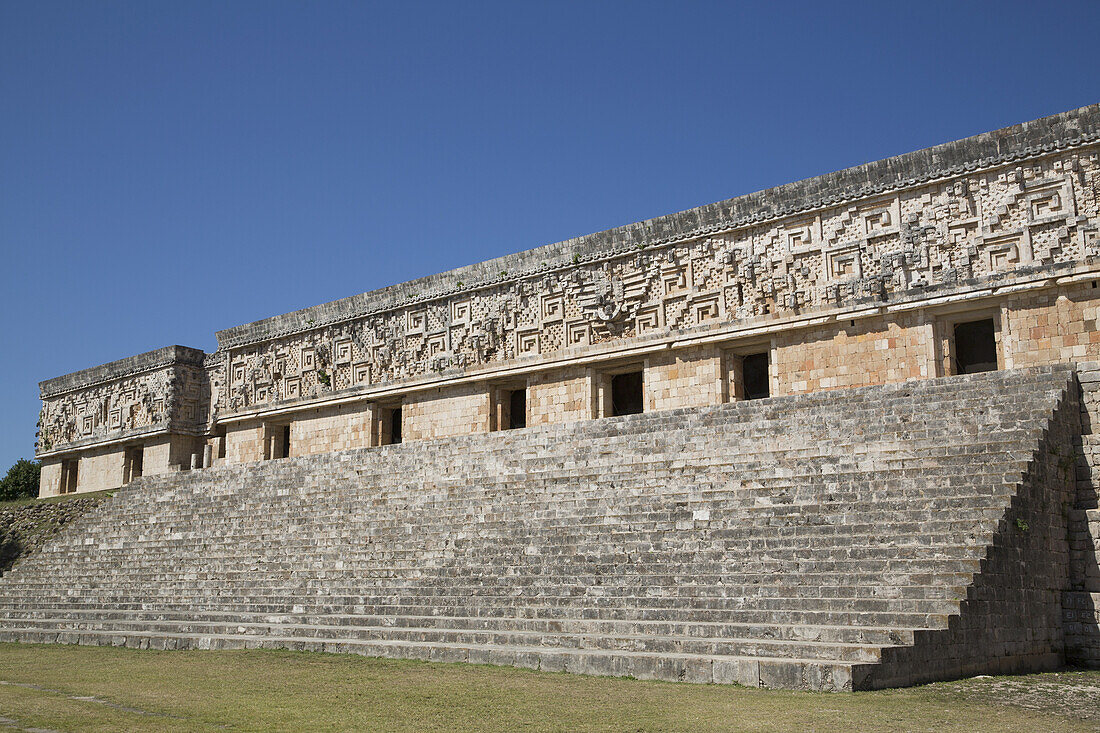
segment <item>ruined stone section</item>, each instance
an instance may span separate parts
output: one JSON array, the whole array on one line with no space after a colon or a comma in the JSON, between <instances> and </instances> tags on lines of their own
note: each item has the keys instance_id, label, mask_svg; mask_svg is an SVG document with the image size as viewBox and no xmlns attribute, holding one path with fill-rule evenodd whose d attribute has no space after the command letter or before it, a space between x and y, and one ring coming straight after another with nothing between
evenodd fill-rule
<instances>
[{"instance_id":1,"label":"ruined stone section","mask_svg":"<svg viewBox=\"0 0 1100 733\"><path fill-rule=\"evenodd\" d=\"M160 648L286 648L479 663L656 679L826 690L859 689L983 671L1046 669L1064 655L1058 603L1070 583L1065 517L1072 490L1072 436L1079 415L1073 374L1064 368L1043 367L658 412L357 450L144 478L0 579L0 639Z\"/></svg>"},{"instance_id":2,"label":"ruined stone section","mask_svg":"<svg viewBox=\"0 0 1100 733\"><path fill-rule=\"evenodd\" d=\"M39 383L43 404L39 425L37 453L42 462L40 497L64 493L87 492L119 487L138 477L191 468L194 454L202 449L208 426L210 396L203 351L180 346L171 346Z\"/></svg>"},{"instance_id":3,"label":"ruined stone section","mask_svg":"<svg viewBox=\"0 0 1100 733\"><path fill-rule=\"evenodd\" d=\"M8 571L15 562L32 554L45 544L65 526L97 506L106 497L98 496L83 496L62 501L38 502L0 509L0 574Z\"/></svg>"}]
</instances>

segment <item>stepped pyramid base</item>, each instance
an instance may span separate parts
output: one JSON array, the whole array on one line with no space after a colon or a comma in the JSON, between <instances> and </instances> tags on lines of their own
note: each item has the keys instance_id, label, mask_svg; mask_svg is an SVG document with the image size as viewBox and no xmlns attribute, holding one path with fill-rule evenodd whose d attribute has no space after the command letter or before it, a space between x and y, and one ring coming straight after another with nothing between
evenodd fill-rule
<instances>
[{"instance_id":1,"label":"stepped pyramid base","mask_svg":"<svg viewBox=\"0 0 1100 733\"><path fill-rule=\"evenodd\" d=\"M848 690L910 684L977 673L1049 670L1063 662L1060 597L1068 582L1065 510L1073 491L1073 475L1063 464L1078 425L1074 375L1063 368L1047 367L673 411L144 478L87 514L0 580L0 640L174 649L281 648L668 680L816 690Z\"/></svg>"}]
</instances>

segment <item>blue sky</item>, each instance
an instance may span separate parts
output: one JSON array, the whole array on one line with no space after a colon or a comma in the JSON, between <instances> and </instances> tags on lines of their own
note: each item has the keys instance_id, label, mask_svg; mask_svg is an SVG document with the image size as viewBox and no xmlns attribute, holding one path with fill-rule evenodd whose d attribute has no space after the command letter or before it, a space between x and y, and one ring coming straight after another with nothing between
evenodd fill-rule
<instances>
[{"instance_id":1,"label":"blue sky","mask_svg":"<svg viewBox=\"0 0 1100 733\"><path fill-rule=\"evenodd\" d=\"M173 343L214 351L216 330L477 261L683 209L1100 101L1100 2L742 3L561 2L535 3L48 2L0 2L0 349L0 470L33 451L39 380Z\"/></svg>"}]
</instances>

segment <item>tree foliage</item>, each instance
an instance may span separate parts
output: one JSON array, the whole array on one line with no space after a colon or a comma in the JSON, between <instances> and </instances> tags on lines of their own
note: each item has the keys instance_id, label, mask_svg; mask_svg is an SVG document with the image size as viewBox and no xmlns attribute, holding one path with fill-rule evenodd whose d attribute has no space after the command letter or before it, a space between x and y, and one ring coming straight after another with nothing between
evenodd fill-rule
<instances>
[{"instance_id":1,"label":"tree foliage","mask_svg":"<svg viewBox=\"0 0 1100 733\"><path fill-rule=\"evenodd\" d=\"M0 501L4 501L23 498L32 498L38 495L41 466L39 462L26 459L20 459L10 467L4 478L0 480Z\"/></svg>"}]
</instances>

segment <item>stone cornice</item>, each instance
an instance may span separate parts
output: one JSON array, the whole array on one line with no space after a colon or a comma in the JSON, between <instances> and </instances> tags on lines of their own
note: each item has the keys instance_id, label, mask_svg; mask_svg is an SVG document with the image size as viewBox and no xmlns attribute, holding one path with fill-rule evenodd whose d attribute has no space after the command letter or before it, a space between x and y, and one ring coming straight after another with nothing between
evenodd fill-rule
<instances>
[{"instance_id":1,"label":"stone cornice","mask_svg":"<svg viewBox=\"0 0 1100 733\"><path fill-rule=\"evenodd\" d=\"M149 372L158 369L179 364L193 365L202 368L205 354L200 350L182 346L174 345L118 360L51 379L39 382L40 394L43 399L55 397L77 390Z\"/></svg>"},{"instance_id":2,"label":"stone cornice","mask_svg":"<svg viewBox=\"0 0 1100 733\"><path fill-rule=\"evenodd\" d=\"M217 332L219 350L250 345L362 317L534 277L642 249L698 238L909 188L939 180L1100 143L1100 103L1064 113L924 149L649 220L513 254Z\"/></svg>"},{"instance_id":3,"label":"stone cornice","mask_svg":"<svg viewBox=\"0 0 1100 733\"><path fill-rule=\"evenodd\" d=\"M166 420L154 425L127 431L117 431L110 435L88 437L66 443L59 447L44 451L37 452L36 457L40 459L50 459L76 452L130 443L143 439L173 433L187 435L201 435L199 431L171 430Z\"/></svg>"}]
</instances>

